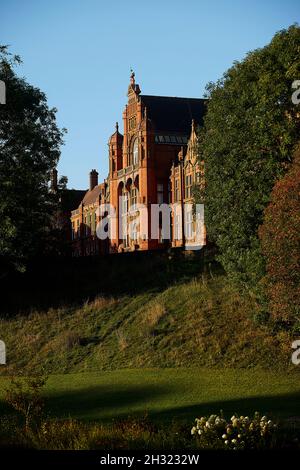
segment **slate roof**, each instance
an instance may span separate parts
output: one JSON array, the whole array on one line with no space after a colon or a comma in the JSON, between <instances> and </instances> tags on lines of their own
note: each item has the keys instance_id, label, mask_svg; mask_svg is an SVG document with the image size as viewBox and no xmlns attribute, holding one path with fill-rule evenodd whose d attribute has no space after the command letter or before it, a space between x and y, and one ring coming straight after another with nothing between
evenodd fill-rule
<instances>
[{"instance_id":1,"label":"slate roof","mask_svg":"<svg viewBox=\"0 0 300 470\"><path fill-rule=\"evenodd\" d=\"M93 188L93 190L88 190L85 195L82 201L84 205L89 205L95 203L98 199L101 192L104 187L104 183L101 183Z\"/></svg>"},{"instance_id":2,"label":"slate roof","mask_svg":"<svg viewBox=\"0 0 300 470\"><path fill-rule=\"evenodd\" d=\"M206 110L206 99L171 97L144 95L140 95L142 103L147 107L147 115L154 124L156 132L165 132L189 135L191 130L191 124L193 118L195 123L200 126L203 124L203 120Z\"/></svg>"}]
</instances>

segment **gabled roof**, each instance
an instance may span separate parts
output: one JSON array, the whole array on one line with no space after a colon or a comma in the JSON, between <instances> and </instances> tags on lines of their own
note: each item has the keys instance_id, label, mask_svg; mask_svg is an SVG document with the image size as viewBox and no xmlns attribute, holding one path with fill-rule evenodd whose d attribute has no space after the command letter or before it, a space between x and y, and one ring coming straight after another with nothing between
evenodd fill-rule
<instances>
[{"instance_id":1,"label":"gabled roof","mask_svg":"<svg viewBox=\"0 0 300 470\"><path fill-rule=\"evenodd\" d=\"M191 98L169 97L145 95L140 95L141 101L147 108L147 115L154 124L156 132L161 132L178 133L186 135L190 135L191 123L193 118L197 126L198 124L200 127L203 123L203 119L206 111L206 100L204 99Z\"/></svg>"},{"instance_id":2,"label":"gabled roof","mask_svg":"<svg viewBox=\"0 0 300 470\"><path fill-rule=\"evenodd\" d=\"M104 187L104 183L101 183L93 188L92 190L88 190L85 195L82 201L83 204L86 205L90 205L98 201L99 196L101 192Z\"/></svg>"}]
</instances>

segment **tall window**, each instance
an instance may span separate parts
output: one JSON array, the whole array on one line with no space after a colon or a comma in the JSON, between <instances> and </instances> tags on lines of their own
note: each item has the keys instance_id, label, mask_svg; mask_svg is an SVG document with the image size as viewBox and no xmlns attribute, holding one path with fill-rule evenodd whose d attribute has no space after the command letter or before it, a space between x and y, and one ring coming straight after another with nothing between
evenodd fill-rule
<instances>
[{"instance_id":1,"label":"tall window","mask_svg":"<svg viewBox=\"0 0 300 470\"><path fill-rule=\"evenodd\" d=\"M131 206L135 206L137 203L137 190L136 188L132 188L131 191Z\"/></svg>"},{"instance_id":2,"label":"tall window","mask_svg":"<svg viewBox=\"0 0 300 470\"><path fill-rule=\"evenodd\" d=\"M158 204L162 204L164 201L164 188L162 183L158 183L157 186L157 202Z\"/></svg>"},{"instance_id":3,"label":"tall window","mask_svg":"<svg viewBox=\"0 0 300 470\"><path fill-rule=\"evenodd\" d=\"M175 202L178 202L179 200L179 179L175 179Z\"/></svg>"},{"instance_id":4,"label":"tall window","mask_svg":"<svg viewBox=\"0 0 300 470\"><path fill-rule=\"evenodd\" d=\"M138 139L136 138L133 145L133 165L139 164L138 163Z\"/></svg>"},{"instance_id":5,"label":"tall window","mask_svg":"<svg viewBox=\"0 0 300 470\"><path fill-rule=\"evenodd\" d=\"M123 197L123 211L122 211L124 215L128 213L129 207L129 195L128 191L124 191L122 195Z\"/></svg>"},{"instance_id":6,"label":"tall window","mask_svg":"<svg viewBox=\"0 0 300 470\"><path fill-rule=\"evenodd\" d=\"M185 176L185 197L186 199L190 199L191 198L192 182L192 175L190 174Z\"/></svg>"},{"instance_id":7,"label":"tall window","mask_svg":"<svg viewBox=\"0 0 300 470\"><path fill-rule=\"evenodd\" d=\"M96 230L96 212L94 211L91 216L91 233L94 234L95 234Z\"/></svg>"},{"instance_id":8,"label":"tall window","mask_svg":"<svg viewBox=\"0 0 300 470\"><path fill-rule=\"evenodd\" d=\"M181 238L181 218L179 214L175 214L175 240L180 240Z\"/></svg>"},{"instance_id":9,"label":"tall window","mask_svg":"<svg viewBox=\"0 0 300 470\"><path fill-rule=\"evenodd\" d=\"M128 226L127 216L129 208L129 193L123 189L122 196L123 196L122 201L122 235L124 246L128 246L128 236L129 238L128 230Z\"/></svg>"},{"instance_id":10,"label":"tall window","mask_svg":"<svg viewBox=\"0 0 300 470\"><path fill-rule=\"evenodd\" d=\"M87 236L88 234L88 220L86 215L84 218L84 235Z\"/></svg>"},{"instance_id":11,"label":"tall window","mask_svg":"<svg viewBox=\"0 0 300 470\"><path fill-rule=\"evenodd\" d=\"M192 239L193 229L193 215L192 210L190 207L186 213L186 218L185 222L186 226L185 227L186 233L186 237L189 241L190 240Z\"/></svg>"}]
</instances>

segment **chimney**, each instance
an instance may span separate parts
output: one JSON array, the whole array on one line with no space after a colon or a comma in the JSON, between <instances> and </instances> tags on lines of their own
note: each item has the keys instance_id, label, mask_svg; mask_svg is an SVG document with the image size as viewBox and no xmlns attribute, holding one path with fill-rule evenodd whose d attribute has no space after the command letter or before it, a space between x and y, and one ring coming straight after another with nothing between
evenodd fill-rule
<instances>
[{"instance_id":1,"label":"chimney","mask_svg":"<svg viewBox=\"0 0 300 470\"><path fill-rule=\"evenodd\" d=\"M58 173L56 168L52 169L50 177L50 189L52 192L56 192L57 191L58 181Z\"/></svg>"},{"instance_id":2,"label":"chimney","mask_svg":"<svg viewBox=\"0 0 300 470\"><path fill-rule=\"evenodd\" d=\"M94 169L92 169L90 173L90 191L94 189L94 187L98 185L98 172Z\"/></svg>"}]
</instances>

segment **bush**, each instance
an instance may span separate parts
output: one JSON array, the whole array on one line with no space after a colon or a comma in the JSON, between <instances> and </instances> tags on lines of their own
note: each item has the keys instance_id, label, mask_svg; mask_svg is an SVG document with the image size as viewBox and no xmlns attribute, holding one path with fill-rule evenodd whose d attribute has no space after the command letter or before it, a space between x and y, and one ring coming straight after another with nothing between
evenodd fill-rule
<instances>
[{"instance_id":1,"label":"bush","mask_svg":"<svg viewBox=\"0 0 300 470\"><path fill-rule=\"evenodd\" d=\"M199 446L204 447L222 449L240 450L245 449L260 449L273 447L275 440L275 433L277 430L277 425L275 424L265 416L261 417L257 411L252 419L243 416L233 415L230 421L225 420L221 411L220 416L216 415L212 415L209 417L202 417L195 420L195 424L190 433L197 438Z\"/></svg>"},{"instance_id":2,"label":"bush","mask_svg":"<svg viewBox=\"0 0 300 470\"><path fill-rule=\"evenodd\" d=\"M34 428L38 427L41 421L44 407L44 400L42 396L42 390L46 383L47 377L41 374L34 376L26 377L20 376L12 377L9 388L6 391L5 400L22 418L25 432L31 432Z\"/></svg>"},{"instance_id":3,"label":"bush","mask_svg":"<svg viewBox=\"0 0 300 470\"><path fill-rule=\"evenodd\" d=\"M263 281L269 302L269 308L273 319L290 324L300 320L300 145L294 155L294 159L287 174L275 184L271 196L271 201L264 213L264 221L259 230L259 234L263 253L265 257L267 273Z\"/></svg>"}]
</instances>

